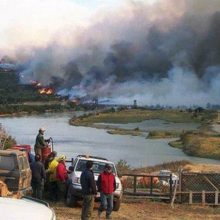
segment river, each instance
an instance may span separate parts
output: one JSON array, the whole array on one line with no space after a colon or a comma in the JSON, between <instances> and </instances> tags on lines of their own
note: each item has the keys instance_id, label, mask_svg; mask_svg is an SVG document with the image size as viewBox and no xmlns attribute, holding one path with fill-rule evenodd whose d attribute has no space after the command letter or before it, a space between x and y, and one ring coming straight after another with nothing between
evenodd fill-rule
<instances>
[{"instance_id":1,"label":"river","mask_svg":"<svg viewBox=\"0 0 220 220\"><path fill-rule=\"evenodd\" d=\"M15 138L18 144L29 144L33 147L38 130L41 127L46 127L45 138L53 137L54 149L60 154L65 154L69 159L79 154L85 154L105 157L117 163L121 159L126 161L132 167L141 167L154 165L172 161L186 160L197 163L205 163L220 164L220 161L195 157L191 157L184 154L181 150L173 148L168 145L169 139L161 139L155 140L147 139L144 137L138 137L126 135L110 135L103 129L70 126L67 121L72 117L74 113L63 113L55 114L47 113L49 114L18 117L12 117L0 118L0 122L2 125L11 136ZM170 130L173 126L174 129L193 129L198 125L192 124L187 125L185 124L168 123L160 120L149 120L149 122L142 122L139 126L143 128L143 124L150 129L150 124L154 127L163 128L168 126ZM139 127L137 123L132 126ZM127 127L132 127L129 123Z\"/></svg>"}]
</instances>

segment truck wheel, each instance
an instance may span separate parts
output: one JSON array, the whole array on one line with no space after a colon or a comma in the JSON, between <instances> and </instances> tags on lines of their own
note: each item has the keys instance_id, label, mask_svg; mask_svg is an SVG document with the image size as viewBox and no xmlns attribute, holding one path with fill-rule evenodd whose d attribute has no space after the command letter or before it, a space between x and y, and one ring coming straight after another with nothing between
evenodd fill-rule
<instances>
[{"instance_id":1,"label":"truck wheel","mask_svg":"<svg viewBox=\"0 0 220 220\"><path fill-rule=\"evenodd\" d=\"M66 204L68 207L72 207L76 206L77 200L75 196L73 195L72 194L70 189L69 188L66 199Z\"/></svg>"},{"instance_id":2,"label":"truck wheel","mask_svg":"<svg viewBox=\"0 0 220 220\"><path fill-rule=\"evenodd\" d=\"M120 208L121 200L122 199L118 198L114 201L113 206L113 211L118 211Z\"/></svg>"}]
</instances>

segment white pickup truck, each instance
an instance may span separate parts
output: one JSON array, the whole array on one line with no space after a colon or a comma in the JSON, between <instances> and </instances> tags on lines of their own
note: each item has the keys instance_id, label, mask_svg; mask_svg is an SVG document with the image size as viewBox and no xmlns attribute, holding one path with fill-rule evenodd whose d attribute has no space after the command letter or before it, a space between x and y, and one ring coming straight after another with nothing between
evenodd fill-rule
<instances>
[{"instance_id":1,"label":"white pickup truck","mask_svg":"<svg viewBox=\"0 0 220 220\"><path fill-rule=\"evenodd\" d=\"M51 209L47 203L40 200L37 200L32 198L24 197L20 199L1 197L0 198L0 212L2 216L3 219L8 220L56 220L56 217L54 212L52 208Z\"/></svg>"},{"instance_id":2,"label":"white pickup truck","mask_svg":"<svg viewBox=\"0 0 220 220\"><path fill-rule=\"evenodd\" d=\"M116 182L116 189L114 193L114 204L113 208L114 212L119 210L122 197L122 185L117 173L117 171L114 163L104 158L94 156L78 155L75 159L71 168L72 172L69 176L69 183L67 197L66 202L68 206L73 206L76 204L77 200L82 200L82 190L80 182L80 177L82 172L86 167L86 163L87 161L91 161L93 162L93 166L92 171L93 169L95 181L97 181L99 175L104 169L104 165L108 164L112 167L112 171L115 176ZM99 193L96 197L95 201L100 201L100 197Z\"/></svg>"}]
</instances>

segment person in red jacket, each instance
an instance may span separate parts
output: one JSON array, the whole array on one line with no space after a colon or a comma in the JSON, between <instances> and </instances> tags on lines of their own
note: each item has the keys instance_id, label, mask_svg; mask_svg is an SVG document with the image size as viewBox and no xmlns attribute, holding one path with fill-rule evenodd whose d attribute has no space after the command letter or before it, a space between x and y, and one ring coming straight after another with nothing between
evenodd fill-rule
<instances>
[{"instance_id":1,"label":"person in red jacket","mask_svg":"<svg viewBox=\"0 0 220 220\"><path fill-rule=\"evenodd\" d=\"M106 163L104 170L99 176L97 182L97 186L98 190L100 193L100 197L101 201L100 206L98 209L98 216L100 219L101 214L105 209L106 211L106 219L111 219L111 213L113 209L113 193L116 189L116 182L115 177L112 172L112 168L111 165L107 164Z\"/></svg>"},{"instance_id":2,"label":"person in red jacket","mask_svg":"<svg viewBox=\"0 0 220 220\"><path fill-rule=\"evenodd\" d=\"M65 162L66 158L65 156L62 156L58 158L58 164L56 170L56 175L58 187L58 198L60 199L65 197L66 195L66 191L68 175L67 174L68 172L66 168Z\"/></svg>"}]
</instances>

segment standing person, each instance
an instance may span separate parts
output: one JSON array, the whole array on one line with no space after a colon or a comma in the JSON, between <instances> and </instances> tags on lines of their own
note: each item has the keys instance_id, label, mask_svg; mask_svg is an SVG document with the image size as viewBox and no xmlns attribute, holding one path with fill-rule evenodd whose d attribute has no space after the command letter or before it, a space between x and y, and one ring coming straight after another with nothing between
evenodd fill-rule
<instances>
[{"instance_id":1,"label":"standing person","mask_svg":"<svg viewBox=\"0 0 220 220\"><path fill-rule=\"evenodd\" d=\"M80 179L80 181L82 188L83 202L82 207L81 220L87 220L91 219L93 209L94 205L94 198L97 193L96 188L95 180L94 179L94 175L92 170L93 162L91 161L87 161L86 164L86 168L82 173Z\"/></svg>"},{"instance_id":2,"label":"standing person","mask_svg":"<svg viewBox=\"0 0 220 220\"><path fill-rule=\"evenodd\" d=\"M115 177L112 172L112 167L108 164L106 164L104 170L99 176L97 182L97 186L98 190L100 193L100 197L101 201L100 206L98 210L98 216L100 219L102 211L106 210L106 219L111 219L111 213L113 209L113 193L116 189L116 182Z\"/></svg>"},{"instance_id":3,"label":"standing person","mask_svg":"<svg viewBox=\"0 0 220 220\"><path fill-rule=\"evenodd\" d=\"M58 162L56 158L56 152L52 152L51 154L51 158L49 159L51 159L48 165L48 169L46 171L47 176L48 180L49 197L51 200L56 201L58 200L58 190L57 183L56 172L58 164Z\"/></svg>"},{"instance_id":4,"label":"standing person","mask_svg":"<svg viewBox=\"0 0 220 220\"><path fill-rule=\"evenodd\" d=\"M41 161L41 156L38 154L36 154L35 157L35 161L30 164L31 172L32 170L32 175L31 184L33 192L33 197L40 199L42 199L43 185L46 178L46 176L44 166L42 162Z\"/></svg>"},{"instance_id":5,"label":"standing person","mask_svg":"<svg viewBox=\"0 0 220 220\"><path fill-rule=\"evenodd\" d=\"M43 128L41 128L40 127L39 132L36 138L35 143L34 149L35 153L35 154L39 154L41 157L42 159L42 149L48 146L49 140L50 139L46 140L44 139L44 135L45 129Z\"/></svg>"},{"instance_id":6,"label":"standing person","mask_svg":"<svg viewBox=\"0 0 220 220\"><path fill-rule=\"evenodd\" d=\"M49 166L49 163L57 156L57 152L56 151L52 151L47 157L45 160L44 164L45 168L45 170L47 170Z\"/></svg>"},{"instance_id":7,"label":"standing person","mask_svg":"<svg viewBox=\"0 0 220 220\"><path fill-rule=\"evenodd\" d=\"M59 199L62 199L66 197L67 180L68 178L66 166L65 164L66 156L62 155L62 156L58 158L58 165L56 170L56 174L58 187L58 195Z\"/></svg>"},{"instance_id":8,"label":"standing person","mask_svg":"<svg viewBox=\"0 0 220 220\"><path fill-rule=\"evenodd\" d=\"M48 156L45 161L44 164L44 165L46 172L46 179L45 183L44 188L45 191L49 191L49 185L50 171L48 170L49 166L49 165L53 160L55 157L56 159L57 153L56 151L52 151Z\"/></svg>"}]
</instances>

